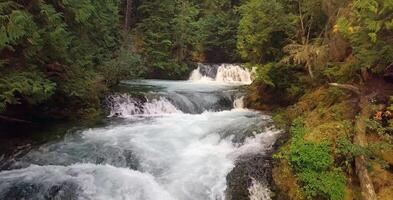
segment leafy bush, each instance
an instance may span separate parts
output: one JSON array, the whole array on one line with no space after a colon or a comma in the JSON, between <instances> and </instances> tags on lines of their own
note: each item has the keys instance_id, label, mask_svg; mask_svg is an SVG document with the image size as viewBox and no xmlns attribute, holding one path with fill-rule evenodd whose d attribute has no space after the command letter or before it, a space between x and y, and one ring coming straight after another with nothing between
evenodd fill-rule
<instances>
[{"instance_id":1,"label":"leafy bush","mask_svg":"<svg viewBox=\"0 0 393 200\"><path fill-rule=\"evenodd\" d=\"M346 158L350 160L353 159L354 159L355 156L361 156L359 155L370 156L371 154L371 152L366 148L359 145L357 145L353 144L350 140L346 138L343 138L338 141L338 153L345 155Z\"/></svg>"},{"instance_id":2,"label":"leafy bush","mask_svg":"<svg viewBox=\"0 0 393 200\"><path fill-rule=\"evenodd\" d=\"M304 189L306 194L309 199L315 199L321 196L326 199L335 200L340 200L344 198L345 191L346 185L346 180L344 175L342 171L337 169L330 171L318 172L311 170L307 170L300 173L300 177L301 181L305 183Z\"/></svg>"},{"instance_id":3,"label":"leafy bush","mask_svg":"<svg viewBox=\"0 0 393 200\"><path fill-rule=\"evenodd\" d=\"M45 100L50 97L55 92L56 84L46 79L42 73L36 72L27 72L23 71L21 72L17 72L9 73L4 76L0 76L0 112L5 110L6 106L10 104L20 104L22 99L33 105L41 102Z\"/></svg>"},{"instance_id":4,"label":"leafy bush","mask_svg":"<svg viewBox=\"0 0 393 200\"><path fill-rule=\"evenodd\" d=\"M393 46L391 40L391 32L393 29L393 25L391 17L387 17L393 10L393 5L392 1L380 0L354 0L349 16L342 17L338 20L334 31L339 32L349 40L352 46L355 55L358 61L357 66L362 69L370 69L376 73L380 73L390 66L393 61Z\"/></svg>"},{"instance_id":5,"label":"leafy bush","mask_svg":"<svg viewBox=\"0 0 393 200\"><path fill-rule=\"evenodd\" d=\"M331 147L326 143L318 144L311 142L298 142L292 146L291 153L290 161L293 166L297 169L305 170L303 169L318 171L324 171L329 169L333 164L333 157L331 153Z\"/></svg>"},{"instance_id":6,"label":"leafy bush","mask_svg":"<svg viewBox=\"0 0 393 200\"><path fill-rule=\"evenodd\" d=\"M96 0L98 1L84 0L42 1L16 1L6 0L0 2L0 112L6 111L6 106L22 104L32 106L45 102L49 106L56 106L60 109L70 110L71 107L76 109L99 105L99 98L105 86L102 80L117 78L112 76L104 77L108 74L98 73L98 67L112 58L112 53L118 49L120 30L119 24L120 20L119 11L120 1ZM50 104L51 99L57 103ZM59 102L60 98L64 104ZM25 113L14 113L21 115ZM112 67L119 67L117 64Z\"/></svg>"},{"instance_id":7,"label":"leafy bush","mask_svg":"<svg viewBox=\"0 0 393 200\"><path fill-rule=\"evenodd\" d=\"M293 138L289 157L289 161L292 167L294 168L303 184L304 184L303 188L308 198L311 199L321 197L333 200L339 200L343 199L345 193L346 181L342 171L337 169L333 169L334 165L334 160L331 146L328 142L317 143L304 141L303 136L308 132L302 119L299 118L294 121L290 130Z\"/></svg>"},{"instance_id":8,"label":"leafy bush","mask_svg":"<svg viewBox=\"0 0 393 200\"><path fill-rule=\"evenodd\" d=\"M131 42L126 40L125 44L116 53L116 58L110 60L106 62L102 65L98 67L99 72L104 78L106 85L113 86L117 84L122 80L130 79L135 78L141 76L139 75L145 71L140 67L141 60L140 56L132 51Z\"/></svg>"},{"instance_id":9,"label":"leafy bush","mask_svg":"<svg viewBox=\"0 0 393 200\"><path fill-rule=\"evenodd\" d=\"M297 143L303 139L303 137L307 131L306 127L305 126L304 122L302 118L296 118L292 123L291 130L290 128L290 132L292 135L293 140L292 144L293 144Z\"/></svg>"}]
</instances>

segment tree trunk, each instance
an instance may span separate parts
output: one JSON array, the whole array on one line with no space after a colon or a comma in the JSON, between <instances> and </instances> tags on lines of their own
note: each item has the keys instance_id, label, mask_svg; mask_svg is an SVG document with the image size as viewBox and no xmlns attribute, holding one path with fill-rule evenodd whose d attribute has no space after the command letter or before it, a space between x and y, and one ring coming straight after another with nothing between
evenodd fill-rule
<instances>
[{"instance_id":1,"label":"tree trunk","mask_svg":"<svg viewBox=\"0 0 393 200\"><path fill-rule=\"evenodd\" d=\"M312 67L311 65L307 64L307 69L309 73L311 80L314 80L314 76L313 72Z\"/></svg>"},{"instance_id":2,"label":"tree trunk","mask_svg":"<svg viewBox=\"0 0 393 200\"><path fill-rule=\"evenodd\" d=\"M359 101L358 105L361 110L357 119L355 123L355 135L353 141L354 144L363 147L367 147L366 128L366 123L372 113L371 105L370 105L369 101L373 95L364 95L361 90L357 87L352 85L346 84L331 83L328 85L340 88L349 90L358 95ZM363 200L377 200L377 196L374 189L373 183L370 176L368 172L367 161L366 157L364 155L360 155L355 157L355 164L356 172L358 176L361 188L361 194Z\"/></svg>"},{"instance_id":3,"label":"tree trunk","mask_svg":"<svg viewBox=\"0 0 393 200\"><path fill-rule=\"evenodd\" d=\"M124 30L127 31L128 31L131 25L132 10L132 6L133 0L127 0L126 7L125 19Z\"/></svg>"}]
</instances>

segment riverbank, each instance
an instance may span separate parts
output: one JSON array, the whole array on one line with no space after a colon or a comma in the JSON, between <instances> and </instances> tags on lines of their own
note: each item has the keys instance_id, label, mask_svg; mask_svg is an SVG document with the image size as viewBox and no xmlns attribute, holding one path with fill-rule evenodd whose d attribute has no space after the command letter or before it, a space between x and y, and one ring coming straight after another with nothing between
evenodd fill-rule
<instances>
[{"instance_id":1,"label":"riverbank","mask_svg":"<svg viewBox=\"0 0 393 200\"><path fill-rule=\"evenodd\" d=\"M255 94L255 87L249 90L248 104L264 108L273 108L275 114L273 118L278 126L287 131L289 137L274 156L274 166L272 171L275 199L283 200L292 199L361 199L361 187L354 159L358 156L364 156L369 163L369 172L378 199L384 199L389 200L393 186L391 181L393 177L391 154L393 151L391 134L388 122L391 118L390 113L392 86L388 83L381 80L368 81L368 85L362 86L362 91L372 91L376 93L370 101L371 109L370 115L365 116L367 145L360 146L352 142L356 134L355 124L358 120L359 113L362 108L357 106L359 101L356 95L349 91L329 86L312 87L302 96L290 106L281 107L273 104L261 105L260 103L264 93ZM257 98L258 102L254 103L250 101ZM269 93L265 96L271 97Z\"/></svg>"}]
</instances>

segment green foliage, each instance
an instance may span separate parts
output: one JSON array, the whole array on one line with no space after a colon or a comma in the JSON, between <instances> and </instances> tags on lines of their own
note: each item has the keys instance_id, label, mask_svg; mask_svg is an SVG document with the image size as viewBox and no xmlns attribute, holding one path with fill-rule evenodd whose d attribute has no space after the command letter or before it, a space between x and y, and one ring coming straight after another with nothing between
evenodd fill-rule
<instances>
[{"instance_id":1,"label":"green foliage","mask_svg":"<svg viewBox=\"0 0 393 200\"><path fill-rule=\"evenodd\" d=\"M284 129L285 130L288 126L290 124L285 112L276 112L273 116L272 118L275 123L276 127L280 129Z\"/></svg>"},{"instance_id":2,"label":"green foliage","mask_svg":"<svg viewBox=\"0 0 393 200\"><path fill-rule=\"evenodd\" d=\"M130 39L125 39L126 42L122 46L116 53L116 58L108 61L99 67L100 74L104 77L107 86L113 86L117 84L122 80L136 78L140 77L144 70L140 67L141 60L140 56L135 53L133 53Z\"/></svg>"},{"instance_id":3,"label":"green foliage","mask_svg":"<svg viewBox=\"0 0 393 200\"><path fill-rule=\"evenodd\" d=\"M342 163L348 166L346 167L351 167L349 163L353 162L356 156L364 156L378 163L382 166L384 167L388 167L388 165L386 161L380 156L380 152L385 150L389 150L392 149L392 145L386 142L383 142L369 143L368 146L364 147L357 145L353 144L350 140L346 138L343 138L338 141L337 153L344 158L343 162L345 163Z\"/></svg>"},{"instance_id":4,"label":"green foliage","mask_svg":"<svg viewBox=\"0 0 393 200\"><path fill-rule=\"evenodd\" d=\"M166 1L151 0L143 2L138 8L138 12L142 15L142 20L137 24L136 31L137 35L139 35L142 41L140 49L143 59L144 65L148 67L150 74L158 74L162 77L172 78L180 76L188 70L186 63L190 61L192 48L194 43L196 26L196 19L198 11L192 3L187 1Z\"/></svg>"},{"instance_id":5,"label":"green foliage","mask_svg":"<svg viewBox=\"0 0 393 200\"><path fill-rule=\"evenodd\" d=\"M317 199L322 196L326 199L335 200L339 200L344 199L345 190L346 186L346 179L341 170L336 169L331 171L318 172L310 170L307 170L301 173L300 176L301 181L305 183L304 191L308 199Z\"/></svg>"},{"instance_id":6,"label":"green foliage","mask_svg":"<svg viewBox=\"0 0 393 200\"><path fill-rule=\"evenodd\" d=\"M147 76L166 78L176 78L180 77L189 71L189 67L192 62L232 62L238 60L236 49L236 36L239 18L229 0L211 1L198 1L186 0L168 1L149 0L141 2L137 9L139 20L136 24L135 34L137 50L141 55L143 65L148 69Z\"/></svg>"},{"instance_id":7,"label":"green foliage","mask_svg":"<svg viewBox=\"0 0 393 200\"><path fill-rule=\"evenodd\" d=\"M274 0L273 1L267 0L251 0L240 6L239 11L242 17L239 24L238 40L237 44L241 57L252 63L256 64L268 61L276 61L281 57L282 53L281 49L284 45L285 40L293 29L294 27L289 16L285 12L282 1Z\"/></svg>"},{"instance_id":8,"label":"green foliage","mask_svg":"<svg viewBox=\"0 0 393 200\"><path fill-rule=\"evenodd\" d=\"M212 2L206 5L200 4L202 16L198 21L198 26L197 41L194 53L198 61L219 62L235 62L239 60L239 56L236 48L239 17L233 8L229 5L230 1L225 0L223 1L219 1L215 3Z\"/></svg>"},{"instance_id":9,"label":"green foliage","mask_svg":"<svg viewBox=\"0 0 393 200\"><path fill-rule=\"evenodd\" d=\"M1 53L0 62L0 101L1 111L6 111L7 106L21 104L34 105L54 99L60 100L55 103L60 107L71 107L68 109L83 107L98 106L101 94L105 89L104 81L109 82L113 79L118 79L119 74L125 75L124 69L116 69L125 66L119 64L111 65L113 71L118 71L115 76L106 72L110 69L104 69L103 65L112 59L116 59L121 54L113 55L113 52L117 52L120 40L120 19L119 12L120 0L77 0L33 1L29 3L22 1L16 1L2 0L0 4L0 49ZM134 63L130 66L135 67Z\"/></svg>"},{"instance_id":10,"label":"green foliage","mask_svg":"<svg viewBox=\"0 0 393 200\"><path fill-rule=\"evenodd\" d=\"M362 155L369 157L371 155L370 151L366 148L358 145L353 144L350 140L346 138L343 138L338 141L338 153L344 155L350 161L351 161L355 158L354 157Z\"/></svg>"},{"instance_id":11,"label":"green foliage","mask_svg":"<svg viewBox=\"0 0 393 200\"><path fill-rule=\"evenodd\" d=\"M248 68L255 72L255 81L259 83L259 84L263 84L265 88L265 92L269 92L274 95L275 98L279 99L286 104L290 104L294 102L303 95L306 87L307 87L300 79L302 73L295 67L282 63L275 62L271 62L263 65L261 64L245 64Z\"/></svg>"},{"instance_id":12,"label":"green foliage","mask_svg":"<svg viewBox=\"0 0 393 200\"><path fill-rule=\"evenodd\" d=\"M356 0L353 2L352 13L352 17L340 18L337 23L336 27L336 31L338 31L346 37L350 41L357 59L359 68L368 69L372 69L374 72L379 73L383 72L393 61L393 45L391 41L393 26L393 18L391 14L393 10L393 3L389 0Z\"/></svg>"},{"instance_id":13,"label":"green foliage","mask_svg":"<svg viewBox=\"0 0 393 200\"><path fill-rule=\"evenodd\" d=\"M325 68L322 73L330 82L345 83L355 81L359 81L360 79L359 75L357 73L357 64L352 61L347 61L347 62L340 64L338 64L331 66Z\"/></svg>"},{"instance_id":14,"label":"green foliage","mask_svg":"<svg viewBox=\"0 0 393 200\"><path fill-rule=\"evenodd\" d=\"M319 73L326 63L328 57L327 52L327 45L322 45L319 41L315 41L315 42L303 44L298 44L296 43L287 45L283 49L286 54L282 60L282 62L290 64L299 65L304 65L313 80L315 75L319 75ZM318 74L315 74L315 70L318 73Z\"/></svg>"},{"instance_id":15,"label":"green foliage","mask_svg":"<svg viewBox=\"0 0 393 200\"><path fill-rule=\"evenodd\" d=\"M291 132L293 142L291 143L296 143L300 142L303 138L304 135L306 134L307 130L305 126L304 121L302 118L296 118L292 123L291 129L290 130L290 134Z\"/></svg>"},{"instance_id":16,"label":"green foliage","mask_svg":"<svg viewBox=\"0 0 393 200\"><path fill-rule=\"evenodd\" d=\"M41 102L45 100L54 94L56 84L44 78L44 74L38 72L16 71L18 72L7 73L4 77L0 78L0 112L5 110L6 105L15 104L21 104L22 100L26 101L31 104L36 104Z\"/></svg>"},{"instance_id":17,"label":"green foliage","mask_svg":"<svg viewBox=\"0 0 393 200\"><path fill-rule=\"evenodd\" d=\"M327 143L318 144L311 142L297 142L292 145L290 160L291 163L296 169L305 170L305 169L319 172L328 170L332 165L334 160L332 154L331 150L331 146Z\"/></svg>"},{"instance_id":18,"label":"green foliage","mask_svg":"<svg viewBox=\"0 0 393 200\"><path fill-rule=\"evenodd\" d=\"M0 13L1 24L0 33L0 49L7 47L12 48L11 45L15 45L24 40L27 39L27 36L35 36L35 32L37 31L37 27L33 21L33 17L25 11L21 10L13 10L11 11L5 10L5 12Z\"/></svg>"},{"instance_id":19,"label":"green foliage","mask_svg":"<svg viewBox=\"0 0 393 200\"><path fill-rule=\"evenodd\" d=\"M276 86L272 79L272 78L270 75L270 73L272 69L276 63L269 63L267 64L262 66L260 65L253 65L253 69L254 67L256 70L256 80L261 82L266 85L274 87Z\"/></svg>"},{"instance_id":20,"label":"green foliage","mask_svg":"<svg viewBox=\"0 0 393 200\"><path fill-rule=\"evenodd\" d=\"M344 198L346 184L346 180L342 171L338 169L334 169L334 159L331 145L326 142L319 143L304 141L304 136L307 132L303 119L299 118L294 120L290 131L292 135L291 149L289 155L289 161L291 165L296 171L300 179L304 185L303 188L308 199L313 199L321 197L325 199L340 200Z\"/></svg>"},{"instance_id":21,"label":"green foliage","mask_svg":"<svg viewBox=\"0 0 393 200\"><path fill-rule=\"evenodd\" d=\"M376 133L382 136L392 131L392 127L388 126L389 127L384 127L379 121L372 119L368 120L367 119L366 125L368 130L372 132Z\"/></svg>"}]
</instances>

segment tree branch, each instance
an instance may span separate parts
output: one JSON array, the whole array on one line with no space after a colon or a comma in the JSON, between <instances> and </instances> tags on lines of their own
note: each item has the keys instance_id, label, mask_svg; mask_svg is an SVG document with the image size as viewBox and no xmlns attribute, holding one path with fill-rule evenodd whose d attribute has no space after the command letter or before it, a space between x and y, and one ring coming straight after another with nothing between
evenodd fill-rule
<instances>
[{"instance_id":1,"label":"tree branch","mask_svg":"<svg viewBox=\"0 0 393 200\"><path fill-rule=\"evenodd\" d=\"M0 116L0 120L2 120L6 121L19 123L32 124L32 122L28 121L15 118L5 116L1 115Z\"/></svg>"},{"instance_id":2,"label":"tree branch","mask_svg":"<svg viewBox=\"0 0 393 200\"><path fill-rule=\"evenodd\" d=\"M330 86L336 87L342 89L348 90L354 93L359 96L361 95L361 92L359 88L353 85L349 84L345 84L333 83L329 83Z\"/></svg>"}]
</instances>

